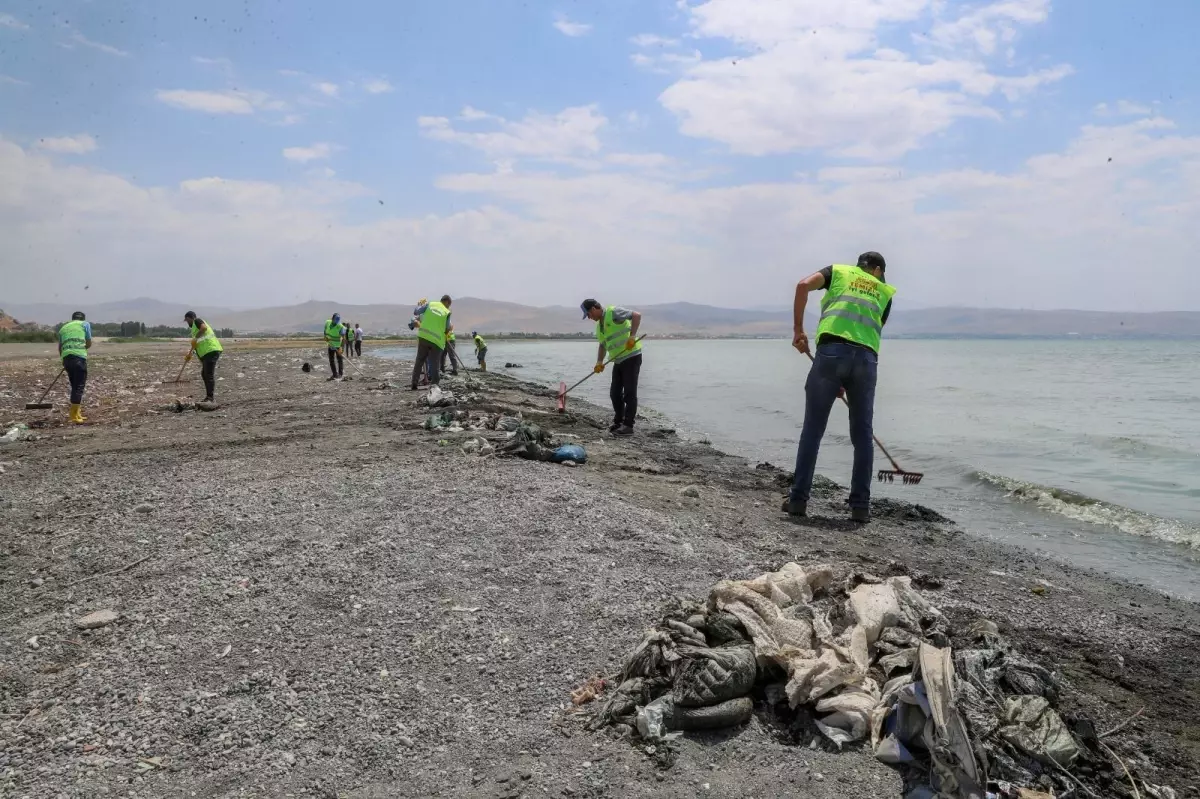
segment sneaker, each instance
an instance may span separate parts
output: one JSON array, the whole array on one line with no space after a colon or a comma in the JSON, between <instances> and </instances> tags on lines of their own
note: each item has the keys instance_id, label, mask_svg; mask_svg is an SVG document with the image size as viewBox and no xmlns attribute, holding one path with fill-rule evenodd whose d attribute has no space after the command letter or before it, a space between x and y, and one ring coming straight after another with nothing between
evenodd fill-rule
<instances>
[{"instance_id":1,"label":"sneaker","mask_svg":"<svg viewBox=\"0 0 1200 799\"><path fill-rule=\"evenodd\" d=\"M335 376L331 376L327 378L327 382L330 382L335 381L338 379L336 375Z\"/></svg>"},{"instance_id":2,"label":"sneaker","mask_svg":"<svg viewBox=\"0 0 1200 799\"><path fill-rule=\"evenodd\" d=\"M623 424L613 431L613 435L626 437L634 435L634 429L632 426Z\"/></svg>"},{"instance_id":3,"label":"sneaker","mask_svg":"<svg viewBox=\"0 0 1200 799\"><path fill-rule=\"evenodd\" d=\"M860 523L868 523L870 520L870 508L853 508L851 511L851 517L852 521Z\"/></svg>"},{"instance_id":4,"label":"sneaker","mask_svg":"<svg viewBox=\"0 0 1200 799\"><path fill-rule=\"evenodd\" d=\"M610 433L616 433L622 426L622 422L618 421L613 423L607 428Z\"/></svg>"},{"instance_id":5,"label":"sneaker","mask_svg":"<svg viewBox=\"0 0 1200 799\"><path fill-rule=\"evenodd\" d=\"M792 517L805 517L807 514L807 502L795 502L785 499L782 507L782 511Z\"/></svg>"}]
</instances>

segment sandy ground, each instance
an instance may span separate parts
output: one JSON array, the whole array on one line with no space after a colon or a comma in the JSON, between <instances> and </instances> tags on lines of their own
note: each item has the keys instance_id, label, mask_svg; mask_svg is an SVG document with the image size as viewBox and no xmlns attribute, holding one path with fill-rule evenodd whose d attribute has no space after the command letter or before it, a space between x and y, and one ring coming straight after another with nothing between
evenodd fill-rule
<instances>
[{"instance_id":1,"label":"sandy ground","mask_svg":"<svg viewBox=\"0 0 1200 799\"><path fill-rule=\"evenodd\" d=\"M406 388L378 390L383 378L404 387L407 365L364 358L353 382L329 383L315 351L231 347L220 363L217 412L169 411L203 395L199 381L164 386L180 364L177 345L114 345L94 352L86 427L65 426L65 389L51 414L22 411L54 374L53 361L10 357L0 369L0 423L35 422L29 436L0 450L0 795L18 797L758 796L899 797L900 778L861 749L842 752L800 739L764 711L735 731L686 737L669 771L628 741L585 731L567 696L589 675L609 673L676 597L700 598L719 579L751 577L792 560L919 576L927 596L961 628L981 617L993 620L1022 651L1063 675L1063 713L1089 717L1103 731L1146 709L1108 742L1139 777L1200 797L1200 613L1196 606L975 539L906 505L880 503L868 529L850 527L837 491L813 504L817 516L799 526L780 515L776 475L703 445L646 436L616 441L601 434L602 414L573 405L566 418L553 413L553 397L500 375L470 373L478 411L516 411L586 445L590 463L579 468L465 455L456 444L467 435L419 430L426 413ZM117 621L93 630L78 630L76 619L101 609L115 611ZM1121 781L1101 773L1102 796L1127 796Z\"/></svg>"}]
</instances>

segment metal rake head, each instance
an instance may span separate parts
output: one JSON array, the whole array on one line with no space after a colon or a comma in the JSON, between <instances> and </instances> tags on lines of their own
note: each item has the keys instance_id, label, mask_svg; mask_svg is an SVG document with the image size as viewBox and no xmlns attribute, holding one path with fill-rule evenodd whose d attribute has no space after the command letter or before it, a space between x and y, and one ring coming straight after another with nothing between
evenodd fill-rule
<instances>
[{"instance_id":1,"label":"metal rake head","mask_svg":"<svg viewBox=\"0 0 1200 799\"><path fill-rule=\"evenodd\" d=\"M907 485L915 485L920 483L924 476L924 473L919 473L891 470L879 470L877 474L877 478L879 482L895 482L896 478L900 478L903 483Z\"/></svg>"}]
</instances>

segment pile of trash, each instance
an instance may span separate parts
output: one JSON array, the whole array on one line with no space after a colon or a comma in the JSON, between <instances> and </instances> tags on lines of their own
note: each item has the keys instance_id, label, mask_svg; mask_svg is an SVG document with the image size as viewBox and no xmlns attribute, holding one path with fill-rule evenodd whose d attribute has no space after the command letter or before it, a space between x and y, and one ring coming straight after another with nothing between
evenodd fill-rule
<instances>
[{"instance_id":1,"label":"pile of trash","mask_svg":"<svg viewBox=\"0 0 1200 799\"><path fill-rule=\"evenodd\" d=\"M587 455L583 446L576 444L552 444L550 433L535 424L522 421L506 442L498 448L498 455L503 456L513 456L530 460L559 463L571 466L586 463Z\"/></svg>"},{"instance_id":2,"label":"pile of trash","mask_svg":"<svg viewBox=\"0 0 1200 799\"><path fill-rule=\"evenodd\" d=\"M1069 769L1087 763L1089 773L1114 773L1089 720L1077 719L1070 728L1055 709L1060 689L1054 675L1008 647L993 623L981 619L967 632L972 648L952 650L948 619L916 590L907 575L884 579L858 572L836 582L831 566L803 567L794 561L752 580L718 582L705 604L682 605L646 634L610 682L617 688L599 705L588 725L594 730L610 724L653 744L667 743L687 731L727 727L749 721L757 698L792 719L793 730L810 725L837 748L864 740L878 759L904 772L909 799L1047 797L1081 786ZM1147 786L1152 796L1172 796L1170 789Z\"/></svg>"},{"instance_id":3,"label":"pile of trash","mask_svg":"<svg viewBox=\"0 0 1200 799\"><path fill-rule=\"evenodd\" d=\"M0 435L0 444L5 444L14 443L23 439L29 437L29 425L24 423L18 423L13 425L2 435Z\"/></svg>"}]
</instances>

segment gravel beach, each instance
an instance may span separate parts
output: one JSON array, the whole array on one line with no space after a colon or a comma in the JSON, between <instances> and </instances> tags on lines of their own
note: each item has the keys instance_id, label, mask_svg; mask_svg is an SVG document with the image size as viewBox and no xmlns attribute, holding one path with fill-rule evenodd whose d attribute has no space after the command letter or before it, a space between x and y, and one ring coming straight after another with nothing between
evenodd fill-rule
<instances>
[{"instance_id":1,"label":"gravel beach","mask_svg":"<svg viewBox=\"0 0 1200 799\"><path fill-rule=\"evenodd\" d=\"M829 489L813 503L814 517L798 525L781 515L779 473L646 426L630 441L606 436L604 411L571 402L568 415L555 414L553 393L500 374L471 372L443 387L475 396L467 409L521 415L588 449L588 463L578 468L463 453L461 442L480 433L423 430L429 412L407 386L409 364L369 357L346 363L346 382L329 382L318 350L232 346L220 360L217 411L199 412L190 405L204 393L195 368L183 385L164 384L179 368L179 347L96 348L82 428L65 425L65 386L55 387L55 412L24 412L58 370L52 359L0 352L0 434L19 421L34 425L0 450L0 795L15 797L731 796L900 797L901 778L864 749L797 739L764 710L739 729L685 736L670 768L627 739L586 730L569 693L591 676L610 673L673 601L704 598L717 580L750 578L792 560L889 575L907 574L958 628L988 618L1025 654L1060 674L1065 687L1061 710L1108 730L1143 712L1105 740L1139 780L1172 786L1181 797L1200 796L1200 615L1197 606L977 538L919 507L883 501L866 529L848 525L843 492ZM1106 785L1104 796L1132 796L1120 770ZM483 437L502 444L505 433L485 430Z\"/></svg>"}]
</instances>

